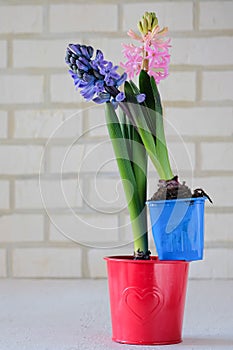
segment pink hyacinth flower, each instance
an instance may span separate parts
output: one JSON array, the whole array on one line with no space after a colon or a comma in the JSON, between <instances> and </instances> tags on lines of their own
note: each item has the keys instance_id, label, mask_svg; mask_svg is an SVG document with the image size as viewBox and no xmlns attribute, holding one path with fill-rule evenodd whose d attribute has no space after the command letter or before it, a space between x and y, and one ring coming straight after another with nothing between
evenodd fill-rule
<instances>
[{"instance_id":1,"label":"pink hyacinth flower","mask_svg":"<svg viewBox=\"0 0 233 350\"><path fill-rule=\"evenodd\" d=\"M170 56L169 51L170 45L170 39L166 39L165 36L167 32L167 28L160 30L158 24L152 31L145 35L140 36L131 30L129 30L127 34L132 38L140 42L141 44L140 46L136 46L132 44L123 44L123 54L126 59L125 63L120 63L128 75L130 79L139 74L141 69L145 69L144 65L146 61L146 69L149 75L154 77L157 84L163 79L165 79L168 75L168 69L170 61Z\"/></svg>"}]
</instances>

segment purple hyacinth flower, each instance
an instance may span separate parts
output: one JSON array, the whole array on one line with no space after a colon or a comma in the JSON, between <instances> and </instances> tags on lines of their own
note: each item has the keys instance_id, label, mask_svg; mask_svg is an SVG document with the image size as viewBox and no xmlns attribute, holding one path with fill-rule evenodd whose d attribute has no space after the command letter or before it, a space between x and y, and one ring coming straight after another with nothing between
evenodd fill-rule
<instances>
[{"instance_id":1,"label":"purple hyacinth flower","mask_svg":"<svg viewBox=\"0 0 233 350\"><path fill-rule=\"evenodd\" d=\"M98 104L104 103L110 101L111 95L108 93L99 93L96 95L98 96L94 98L93 101Z\"/></svg>"},{"instance_id":2,"label":"purple hyacinth flower","mask_svg":"<svg viewBox=\"0 0 233 350\"><path fill-rule=\"evenodd\" d=\"M137 102L140 103L144 102L146 97L147 96L143 93L136 95Z\"/></svg>"},{"instance_id":3,"label":"purple hyacinth flower","mask_svg":"<svg viewBox=\"0 0 233 350\"><path fill-rule=\"evenodd\" d=\"M117 102L121 102L125 99L125 95L124 92L120 92L116 97L117 98L115 98Z\"/></svg>"},{"instance_id":4,"label":"purple hyacinth flower","mask_svg":"<svg viewBox=\"0 0 233 350\"><path fill-rule=\"evenodd\" d=\"M114 66L112 62L104 59L103 51L97 49L94 56L94 50L91 46L87 46L78 44L70 44L67 49L65 61L69 65L70 69L69 71L72 78L77 89L80 89L80 93L87 101L92 100L97 103L101 103L108 102L113 100L113 104L117 105L121 101L125 99L124 93L121 93L118 89L119 86L123 84L127 77L126 73L119 75L117 72L118 66Z\"/></svg>"}]
</instances>

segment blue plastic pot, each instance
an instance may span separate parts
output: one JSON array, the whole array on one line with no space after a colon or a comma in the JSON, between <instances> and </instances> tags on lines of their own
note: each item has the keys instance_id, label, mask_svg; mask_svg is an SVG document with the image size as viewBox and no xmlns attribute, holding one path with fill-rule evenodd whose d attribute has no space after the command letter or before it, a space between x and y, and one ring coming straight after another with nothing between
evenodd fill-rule
<instances>
[{"instance_id":1,"label":"blue plastic pot","mask_svg":"<svg viewBox=\"0 0 233 350\"><path fill-rule=\"evenodd\" d=\"M204 197L199 197L197 198L189 198L173 200L153 201L149 201L146 203L149 208L152 228L152 232L157 250L158 255L160 260L183 260L190 261L203 259L204 241L204 206L206 198Z\"/></svg>"}]
</instances>

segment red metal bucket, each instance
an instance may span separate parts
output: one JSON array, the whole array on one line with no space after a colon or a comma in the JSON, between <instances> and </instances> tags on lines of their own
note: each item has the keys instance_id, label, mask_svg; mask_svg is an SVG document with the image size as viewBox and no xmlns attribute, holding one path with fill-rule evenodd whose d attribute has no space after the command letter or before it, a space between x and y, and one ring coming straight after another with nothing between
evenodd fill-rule
<instances>
[{"instance_id":1,"label":"red metal bucket","mask_svg":"<svg viewBox=\"0 0 233 350\"><path fill-rule=\"evenodd\" d=\"M129 256L119 256L115 257L106 257L107 264L110 301L112 324L112 339L117 342L130 344L151 345L174 344L182 341L182 328L189 263L184 261L161 261L156 257L152 257L150 261L136 260Z\"/></svg>"}]
</instances>

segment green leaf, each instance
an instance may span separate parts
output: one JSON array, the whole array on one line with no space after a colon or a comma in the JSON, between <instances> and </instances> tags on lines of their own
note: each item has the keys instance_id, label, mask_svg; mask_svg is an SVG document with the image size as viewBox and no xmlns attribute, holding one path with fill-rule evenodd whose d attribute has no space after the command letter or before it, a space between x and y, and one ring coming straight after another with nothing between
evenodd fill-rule
<instances>
[{"instance_id":1,"label":"green leaf","mask_svg":"<svg viewBox=\"0 0 233 350\"><path fill-rule=\"evenodd\" d=\"M156 129L156 148L159 161L164 171L164 179L166 180L170 179L174 177L171 169L167 148L165 134L164 132L163 113L160 95L154 77L150 77L150 81L154 97L155 103L155 107Z\"/></svg>"},{"instance_id":2,"label":"green leaf","mask_svg":"<svg viewBox=\"0 0 233 350\"><path fill-rule=\"evenodd\" d=\"M119 112L119 119L122 131L123 136L127 145L128 153L131 161L132 167L137 185L139 195L141 203L142 209L145 204L146 199L147 167L147 163L148 159L146 151L143 143L140 136L137 131L126 117L125 113L120 109Z\"/></svg>"},{"instance_id":3,"label":"green leaf","mask_svg":"<svg viewBox=\"0 0 233 350\"><path fill-rule=\"evenodd\" d=\"M136 100L135 94L132 88L130 83L127 81L125 81L124 88L125 95L126 97L126 101L129 103L137 103L137 98Z\"/></svg>"},{"instance_id":4,"label":"green leaf","mask_svg":"<svg viewBox=\"0 0 233 350\"><path fill-rule=\"evenodd\" d=\"M123 181L123 184L129 209L129 211L132 210L131 215L137 215L140 210L139 203L134 203L132 202L134 198L138 200L138 192L137 185L132 167L131 161L128 152L126 141L123 136L119 121L115 111L111 103L106 103L106 118L110 139L111 139L117 162L121 178L127 181ZM132 188L133 190L133 197L132 194Z\"/></svg>"},{"instance_id":5,"label":"green leaf","mask_svg":"<svg viewBox=\"0 0 233 350\"><path fill-rule=\"evenodd\" d=\"M132 159L132 147L131 143L132 137L133 127L129 120L127 118L125 114L122 110L123 109L119 108L119 119L120 125L122 132L123 137L125 141L128 152L128 154L131 161Z\"/></svg>"},{"instance_id":6,"label":"green leaf","mask_svg":"<svg viewBox=\"0 0 233 350\"><path fill-rule=\"evenodd\" d=\"M132 89L135 95L136 94L140 94L140 91L136 84L131 80L129 82Z\"/></svg>"},{"instance_id":7,"label":"green leaf","mask_svg":"<svg viewBox=\"0 0 233 350\"><path fill-rule=\"evenodd\" d=\"M132 86L129 82L125 82L125 94L128 101L136 101L127 104L128 113L132 116L133 122L140 136L148 154L157 170L160 177L163 178L165 177L161 163L157 156L155 137L155 132L156 132L154 128L156 123L156 116L155 111L141 104L137 103ZM147 125L151 123L154 123L154 127Z\"/></svg>"},{"instance_id":8,"label":"green leaf","mask_svg":"<svg viewBox=\"0 0 233 350\"><path fill-rule=\"evenodd\" d=\"M133 130L132 155L132 160L134 173L138 189L141 205L141 207L145 206L147 191L147 169L148 157L146 151L146 150L140 136L135 128Z\"/></svg>"},{"instance_id":9,"label":"green leaf","mask_svg":"<svg viewBox=\"0 0 233 350\"><path fill-rule=\"evenodd\" d=\"M150 81L153 93L155 104L155 110L158 112L162 115L163 115L163 113L161 101L160 94L158 90L157 85L155 81L154 77L150 77Z\"/></svg>"},{"instance_id":10,"label":"green leaf","mask_svg":"<svg viewBox=\"0 0 233 350\"><path fill-rule=\"evenodd\" d=\"M117 162L125 193L132 225L134 240L134 248L136 252L139 249L144 252L148 251L147 221L145 205L146 195L146 173L138 175L138 169L136 172L130 159L126 142L123 136L122 128L116 113L111 103L106 103L106 118L109 134L111 139ZM134 141L131 146L133 151L135 147ZM145 157L143 161L143 166L145 166Z\"/></svg>"},{"instance_id":11,"label":"green leaf","mask_svg":"<svg viewBox=\"0 0 233 350\"><path fill-rule=\"evenodd\" d=\"M154 96L150 81L150 77L145 70L141 70L139 77L139 88L141 93L145 93L146 95L145 103L147 107L154 110L155 108L155 103Z\"/></svg>"}]
</instances>

